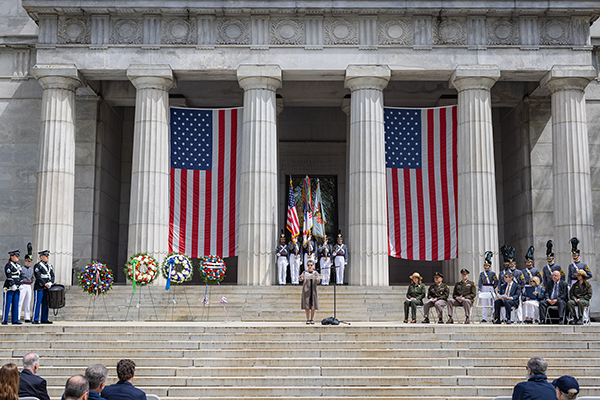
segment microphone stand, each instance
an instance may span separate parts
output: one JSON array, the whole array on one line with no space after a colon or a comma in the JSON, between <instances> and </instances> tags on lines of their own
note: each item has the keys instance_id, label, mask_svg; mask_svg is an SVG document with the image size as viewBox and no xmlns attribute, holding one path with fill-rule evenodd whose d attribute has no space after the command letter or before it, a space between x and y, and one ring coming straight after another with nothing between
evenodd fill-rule
<instances>
[{"instance_id":1,"label":"microphone stand","mask_svg":"<svg viewBox=\"0 0 600 400\"><path fill-rule=\"evenodd\" d=\"M334 316L330 317L332 322L331 325L338 325L343 323L344 324L351 325L350 323L345 321L337 320L336 315L337 317L336 300L336 288L338 284L337 283L337 269L340 268L334 265L334 270L336 273L336 283L332 286L334 286Z\"/></svg>"}]
</instances>

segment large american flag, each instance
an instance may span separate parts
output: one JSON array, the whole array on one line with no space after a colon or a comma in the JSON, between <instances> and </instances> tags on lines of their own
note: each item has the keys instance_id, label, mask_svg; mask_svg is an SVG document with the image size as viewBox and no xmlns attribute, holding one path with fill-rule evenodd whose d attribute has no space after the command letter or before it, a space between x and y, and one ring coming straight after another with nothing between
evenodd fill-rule
<instances>
[{"instance_id":1,"label":"large american flag","mask_svg":"<svg viewBox=\"0 0 600 400\"><path fill-rule=\"evenodd\" d=\"M171 140L169 252L179 252L195 258L211 254L227 257L235 256L237 252L239 203L237 185L239 173L239 145L242 122L242 108L222 109L216 110L181 108L171 108L170 122Z\"/></svg>"},{"instance_id":2,"label":"large american flag","mask_svg":"<svg viewBox=\"0 0 600 400\"><path fill-rule=\"evenodd\" d=\"M389 250L391 256L412 260L449 260L457 257L457 110L456 106L435 108L417 109L384 108L385 133Z\"/></svg>"}]
</instances>

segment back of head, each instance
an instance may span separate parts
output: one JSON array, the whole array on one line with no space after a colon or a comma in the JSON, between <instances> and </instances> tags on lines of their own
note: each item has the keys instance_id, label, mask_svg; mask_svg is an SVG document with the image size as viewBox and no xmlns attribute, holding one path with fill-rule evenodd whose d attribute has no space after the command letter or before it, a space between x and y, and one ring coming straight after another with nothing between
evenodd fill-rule
<instances>
[{"instance_id":1,"label":"back of head","mask_svg":"<svg viewBox=\"0 0 600 400\"><path fill-rule=\"evenodd\" d=\"M529 360L527 364L527 368L531 370L534 375L545 375L547 370L548 364L543 358L539 357L534 357Z\"/></svg>"},{"instance_id":2,"label":"back of head","mask_svg":"<svg viewBox=\"0 0 600 400\"><path fill-rule=\"evenodd\" d=\"M104 365L100 364L93 364L88 367L85 372L85 377L89 383L89 390L93 391L98 392L103 383L105 383L108 377L109 373L108 369Z\"/></svg>"},{"instance_id":3,"label":"back of head","mask_svg":"<svg viewBox=\"0 0 600 400\"><path fill-rule=\"evenodd\" d=\"M33 353L27 353L23 358L23 367L27 369L33 370L35 365L35 364L39 362L39 357L37 354Z\"/></svg>"},{"instance_id":4,"label":"back of head","mask_svg":"<svg viewBox=\"0 0 600 400\"><path fill-rule=\"evenodd\" d=\"M136 365L134 361L127 359L123 359L118 362L117 367L117 373L119 381L127 381L133 378L135 371L135 367Z\"/></svg>"},{"instance_id":5,"label":"back of head","mask_svg":"<svg viewBox=\"0 0 600 400\"><path fill-rule=\"evenodd\" d=\"M82 399L89 389L89 385L87 380L84 376L80 375L75 375L68 379L65 386L65 393L64 391L65 400L77 400Z\"/></svg>"},{"instance_id":6,"label":"back of head","mask_svg":"<svg viewBox=\"0 0 600 400\"><path fill-rule=\"evenodd\" d=\"M3 365L0 369L0 400L18 400L19 378L19 374L17 365L12 363Z\"/></svg>"},{"instance_id":7,"label":"back of head","mask_svg":"<svg viewBox=\"0 0 600 400\"><path fill-rule=\"evenodd\" d=\"M579 385L577 381L574 377L565 375L558 378L551 383L556 387L557 391L558 399L563 400L571 400L576 399L579 392Z\"/></svg>"}]
</instances>

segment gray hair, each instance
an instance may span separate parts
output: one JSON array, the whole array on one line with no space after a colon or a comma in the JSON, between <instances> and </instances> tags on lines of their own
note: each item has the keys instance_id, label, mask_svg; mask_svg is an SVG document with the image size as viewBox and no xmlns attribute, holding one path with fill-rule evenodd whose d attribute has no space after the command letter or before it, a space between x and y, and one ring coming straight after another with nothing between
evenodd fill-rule
<instances>
[{"instance_id":1,"label":"gray hair","mask_svg":"<svg viewBox=\"0 0 600 400\"><path fill-rule=\"evenodd\" d=\"M548 364L545 359L544 359L540 357L534 357L529 360L527 364L527 368L531 370L534 375L541 375L545 374L547 370Z\"/></svg>"},{"instance_id":2,"label":"gray hair","mask_svg":"<svg viewBox=\"0 0 600 400\"><path fill-rule=\"evenodd\" d=\"M107 379L109 374L109 370L105 366L101 364L93 364L88 367L85 372L85 377L88 381L90 390L94 390L99 388Z\"/></svg>"},{"instance_id":3,"label":"gray hair","mask_svg":"<svg viewBox=\"0 0 600 400\"><path fill-rule=\"evenodd\" d=\"M29 369L33 368L34 365L39 362L39 356L35 353L27 353L23 358L23 367Z\"/></svg>"},{"instance_id":4,"label":"gray hair","mask_svg":"<svg viewBox=\"0 0 600 400\"><path fill-rule=\"evenodd\" d=\"M89 391L89 384L87 380L84 376L80 375L75 375L68 379L65 386L65 390L64 394L66 400L71 399L77 400L80 399L83 395Z\"/></svg>"},{"instance_id":5,"label":"gray hair","mask_svg":"<svg viewBox=\"0 0 600 400\"><path fill-rule=\"evenodd\" d=\"M514 278L514 274L512 272L508 272L504 274L505 277Z\"/></svg>"}]
</instances>

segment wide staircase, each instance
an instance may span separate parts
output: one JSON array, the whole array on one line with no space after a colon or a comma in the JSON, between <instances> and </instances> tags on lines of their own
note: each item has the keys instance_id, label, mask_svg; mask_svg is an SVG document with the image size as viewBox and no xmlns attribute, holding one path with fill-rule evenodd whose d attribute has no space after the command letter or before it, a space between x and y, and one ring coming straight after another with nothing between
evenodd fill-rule
<instances>
[{"instance_id":1,"label":"wide staircase","mask_svg":"<svg viewBox=\"0 0 600 400\"><path fill-rule=\"evenodd\" d=\"M1 362L20 362L21 356L35 350L42 358L39 374L47 379L51 398L59 399L68 376L83 372L91 363L103 363L110 368L109 384L116 381L115 365L121 358L131 358L138 364L134 385L163 399L183 400L200 399L360 399L490 399L499 395L511 395L514 384L525 379L525 364L531 356L542 356L549 362L549 379L567 374L576 376L582 387L581 396L600 395L600 325L574 326L509 325L473 324L469 325L403 324L400 310L406 287L385 288L342 287L337 290L337 317L351 323L338 326L304 325L304 312L299 309L299 287L250 287L231 286L212 289L203 314L204 287L186 287L187 297L178 291L175 297L152 288L152 301L146 287L131 300L131 287L118 287L106 296L93 299L72 287L67 294L67 307L61 309L53 325L3 326L0 330ZM332 287L320 291L321 310L316 315L320 318L332 315ZM220 299L227 296L227 318ZM188 301L195 321L190 320ZM95 313L89 312L90 299Z\"/></svg>"}]
</instances>

